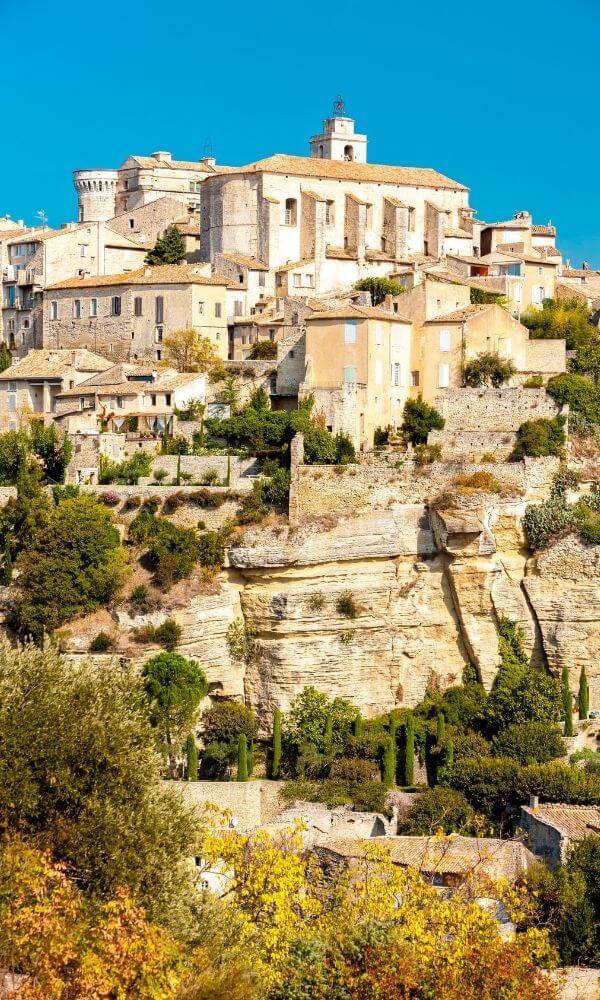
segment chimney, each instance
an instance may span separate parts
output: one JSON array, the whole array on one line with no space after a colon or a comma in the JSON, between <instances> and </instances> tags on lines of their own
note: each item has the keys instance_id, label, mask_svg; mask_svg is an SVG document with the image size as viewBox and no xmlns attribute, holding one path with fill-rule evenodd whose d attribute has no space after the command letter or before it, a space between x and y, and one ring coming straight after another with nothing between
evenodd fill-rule
<instances>
[{"instance_id":1,"label":"chimney","mask_svg":"<svg viewBox=\"0 0 600 1000\"><path fill-rule=\"evenodd\" d=\"M582 264L582 269L587 271L590 270L590 266L589 262L585 261L583 261Z\"/></svg>"},{"instance_id":2,"label":"chimney","mask_svg":"<svg viewBox=\"0 0 600 1000\"><path fill-rule=\"evenodd\" d=\"M157 379L158 375L158 371L155 369L153 369L151 373L151 377L153 382L155 382Z\"/></svg>"},{"instance_id":3,"label":"chimney","mask_svg":"<svg viewBox=\"0 0 600 1000\"><path fill-rule=\"evenodd\" d=\"M171 152L167 151L156 151L151 154L151 157L159 161L166 162L171 162L172 158Z\"/></svg>"},{"instance_id":4,"label":"chimney","mask_svg":"<svg viewBox=\"0 0 600 1000\"><path fill-rule=\"evenodd\" d=\"M199 159L199 163L208 167L216 167L216 158L212 156L206 156Z\"/></svg>"},{"instance_id":5,"label":"chimney","mask_svg":"<svg viewBox=\"0 0 600 1000\"><path fill-rule=\"evenodd\" d=\"M529 800L529 807L534 811L538 809L539 805L539 796L531 794Z\"/></svg>"},{"instance_id":6,"label":"chimney","mask_svg":"<svg viewBox=\"0 0 600 1000\"><path fill-rule=\"evenodd\" d=\"M152 271L151 267L148 266L144 268L144 276L149 277L152 275Z\"/></svg>"}]
</instances>

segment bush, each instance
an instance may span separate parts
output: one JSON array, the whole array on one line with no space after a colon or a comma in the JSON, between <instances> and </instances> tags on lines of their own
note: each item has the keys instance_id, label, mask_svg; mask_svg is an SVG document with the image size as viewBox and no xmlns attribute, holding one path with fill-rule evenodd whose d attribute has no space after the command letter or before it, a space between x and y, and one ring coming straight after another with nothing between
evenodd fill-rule
<instances>
[{"instance_id":1,"label":"bush","mask_svg":"<svg viewBox=\"0 0 600 1000\"><path fill-rule=\"evenodd\" d=\"M277 468L273 472L268 480L261 484L261 497L265 502L280 508L286 508L289 500L290 474L285 468Z\"/></svg>"},{"instance_id":2,"label":"bush","mask_svg":"<svg viewBox=\"0 0 600 1000\"><path fill-rule=\"evenodd\" d=\"M80 496L80 486L73 484L67 484L65 485L56 485L52 487L52 494L55 505L57 505L65 500L75 498Z\"/></svg>"},{"instance_id":3,"label":"bush","mask_svg":"<svg viewBox=\"0 0 600 1000\"><path fill-rule=\"evenodd\" d=\"M556 721L560 715L560 687L556 679L542 669L531 666L522 646L523 633L521 627L503 616L498 625L500 658L501 662L493 687L486 704L486 722L489 733L496 734L516 723Z\"/></svg>"},{"instance_id":4,"label":"bush","mask_svg":"<svg viewBox=\"0 0 600 1000\"><path fill-rule=\"evenodd\" d=\"M312 686L307 686L294 698L284 725L284 739L287 751L296 756L302 746L310 745L319 753L331 753L335 756L341 753L345 748L351 724L358 714L356 708L347 701L337 697L330 702L325 694L319 692Z\"/></svg>"},{"instance_id":5,"label":"bush","mask_svg":"<svg viewBox=\"0 0 600 1000\"><path fill-rule=\"evenodd\" d=\"M160 452L163 455L188 455L190 448L189 442L185 436L181 435L170 435L164 434L162 440Z\"/></svg>"},{"instance_id":6,"label":"bush","mask_svg":"<svg viewBox=\"0 0 600 1000\"><path fill-rule=\"evenodd\" d=\"M148 587L144 584L140 584L133 588L129 596L129 601L135 611L141 614L146 614L153 610L157 602L153 599Z\"/></svg>"},{"instance_id":7,"label":"bush","mask_svg":"<svg viewBox=\"0 0 600 1000\"><path fill-rule=\"evenodd\" d=\"M223 493L214 493L207 489L200 489L186 495L187 502L195 504L203 508L213 509L217 509L221 507L227 498Z\"/></svg>"},{"instance_id":8,"label":"bush","mask_svg":"<svg viewBox=\"0 0 600 1000\"><path fill-rule=\"evenodd\" d=\"M414 445L426 444L429 431L434 429L441 430L445 425L445 420L437 410L428 404L420 396L416 399L407 399L403 412L402 433Z\"/></svg>"},{"instance_id":9,"label":"bush","mask_svg":"<svg viewBox=\"0 0 600 1000\"><path fill-rule=\"evenodd\" d=\"M525 456L530 457L559 456L563 454L566 440L564 427L567 420L563 415L552 419L540 418L524 422L517 430L517 439L512 458L520 459Z\"/></svg>"},{"instance_id":10,"label":"bush","mask_svg":"<svg viewBox=\"0 0 600 1000\"><path fill-rule=\"evenodd\" d=\"M442 449L441 445L436 443L431 445L421 444L415 446L414 450L415 464L420 467L427 465L432 464L440 459L442 454Z\"/></svg>"},{"instance_id":11,"label":"bush","mask_svg":"<svg viewBox=\"0 0 600 1000\"><path fill-rule=\"evenodd\" d=\"M258 721L253 711L241 703L227 700L222 700L215 703L203 713L201 723L202 732L205 743L214 743L232 745L237 752L238 739L240 735L245 735L248 741L255 739L258 731Z\"/></svg>"},{"instance_id":12,"label":"bush","mask_svg":"<svg viewBox=\"0 0 600 1000\"><path fill-rule=\"evenodd\" d=\"M371 276L361 279L355 283L354 288L358 290L364 290L370 292L372 305L375 306L382 304L387 296L396 296L405 293L404 286L388 278Z\"/></svg>"},{"instance_id":13,"label":"bush","mask_svg":"<svg viewBox=\"0 0 600 1000\"><path fill-rule=\"evenodd\" d=\"M468 475L458 475L452 478L452 484L468 491L472 490L478 492L482 492L498 494L502 494L506 491L504 486L497 477L487 470L478 470L473 473Z\"/></svg>"},{"instance_id":14,"label":"bush","mask_svg":"<svg viewBox=\"0 0 600 1000\"><path fill-rule=\"evenodd\" d=\"M154 641L169 651L174 650L180 641L182 633L182 628L172 619L167 619L154 629Z\"/></svg>"},{"instance_id":15,"label":"bush","mask_svg":"<svg viewBox=\"0 0 600 1000\"><path fill-rule=\"evenodd\" d=\"M137 485L140 477L147 477L151 475L152 456L148 453L141 451L136 453L131 459L118 463L112 461L102 454L99 460L99 483L104 485L114 483L125 485Z\"/></svg>"},{"instance_id":16,"label":"bush","mask_svg":"<svg viewBox=\"0 0 600 1000\"><path fill-rule=\"evenodd\" d=\"M252 360L275 360L277 357L277 345L276 341L265 340L254 343L250 352L249 357Z\"/></svg>"},{"instance_id":17,"label":"bush","mask_svg":"<svg viewBox=\"0 0 600 1000\"><path fill-rule=\"evenodd\" d=\"M218 471L214 468L210 468L203 474L201 482L202 482L202 485L209 486L218 486L222 483Z\"/></svg>"},{"instance_id":18,"label":"bush","mask_svg":"<svg viewBox=\"0 0 600 1000\"><path fill-rule=\"evenodd\" d=\"M477 823L476 814L463 793L454 789L441 786L436 786L418 795L407 816L399 822L398 832L403 835L419 835L434 836L440 832L446 835L453 833L471 835L481 830L481 822Z\"/></svg>"},{"instance_id":19,"label":"bush","mask_svg":"<svg viewBox=\"0 0 600 1000\"><path fill-rule=\"evenodd\" d=\"M201 558L202 551L207 548L207 543L202 541L205 536L199 539L194 529L179 527L147 510L142 509L129 526L129 538L139 544L148 546L148 558L155 573L155 580L160 586L167 587L178 581L191 575L195 565Z\"/></svg>"},{"instance_id":20,"label":"bush","mask_svg":"<svg viewBox=\"0 0 600 1000\"><path fill-rule=\"evenodd\" d=\"M565 756L565 747L562 739L557 729L552 723L540 721L514 723L503 730L493 739L492 746L494 755L501 757L514 759L523 765L546 763L551 760Z\"/></svg>"},{"instance_id":21,"label":"bush","mask_svg":"<svg viewBox=\"0 0 600 1000\"><path fill-rule=\"evenodd\" d=\"M555 495L540 503L527 505L523 521L523 529L529 545L534 550L542 548L550 542L573 532L579 532L582 526L582 507L568 505L563 496Z\"/></svg>"},{"instance_id":22,"label":"bush","mask_svg":"<svg viewBox=\"0 0 600 1000\"><path fill-rule=\"evenodd\" d=\"M336 610L339 615L351 619L356 619L359 612L358 606L351 592L346 592L340 596L336 602Z\"/></svg>"},{"instance_id":23,"label":"bush","mask_svg":"<svg viewBox=\"0 0 600 1000\"><path fill-rule=\"evenodd\" d=\"M378 775L378 769L376 765L373 761L356 758L339 758L332 763L329 774L330 777L349 784L360 784L366 782L375 780Z\"/></svg>"},{"instance_id":24,"label":"bush","mask_svg":"<svg viewBox=\"0 0 600 1000\"><path fill-rule=\"evenodd\" d=\"M105 652L113 648L114 644L113 638L105 632L99 632L92 640L89 647L91 652L96 652L100 653Z\"/></svg>"},{"instance_id":25,"label":"bush","mask_svg":"<svg viewBox=\"0 0 600 1000\"><path fill-rule=\"evenodd\" d=\"M145 693L148 700L152 725L160 731L160 740L172 750L173 744L182 744L189 730L195 722L200 703L208 691L208 683L204 672L197 662L170 651L158 654L145 663L142 672Z\"/></svg>"},{"instance_id":26,"label":"bush","mask_svg":"<svg viewBox=\"0 0 600 1000\"><path fill-rule=\"evenodd\" d=\"M542 375L535 375L527 379L523 384L523 388L542 388L544 385L544 379Z\"/></svg>"},{"instance_id":27,"label":"bush","mask_svg":"<svg viewBox=\"0 0 600 1000\"><path fill-rule=\"evenodd\" d=\"M463 371L463 381L465 386L477 388L493 387L498 388L510 380L516 373L515 365L510 358L502 358L495 352L482 352L477 357L466 364Z\"/></svg>"},{"instance_id":28,"label":"bush","mask_svg":"<svg viewBox=\"0 0 600 1000\"><path fill-rule=\"evenodd\" d=\"M256 646L255 631L251 624L240 619L236 619L229 626L226 633L226 638L230 653L236 659L248 664L254 659L256 652Z\"/></svg>"},{"instance_id":29,"label":"bush","mask_svg":"<svg viewBox=\"0 0 600 1000\"><path fill-rule=\"evenodd\" d=\"M113 491L106 491L99 496L99 500L108 506L111 507L117 506L120 502L121 499L119 494Z\"/></svg>"},{"instance_id":30,"label":"bush","mask_svg":"<svg viewBox=\"0 0 600 1000\"><path fill-rule=\"evenodd\" d=\"M600 424L600 388L581 375L572 373L564 373L548 380L546 391L560 404L569 406L571 412L579 415L590 425Z\"/></svg>"},{"instance_id":31,"label":"bush","mask_svg":"<svg viewBox=\"0 0 600 1000\"><path fill-rule=\"evenodd\" d=\"M530 337L534 339L542 338L565 339L567 350L574 350L590 341L594 336L596 332L590 321L590 314L586 307L579 299L568 299L548 300L543 303L542 310L534 310L522 314L521 321L530 331Z\"/></svg>"}]
</instances>

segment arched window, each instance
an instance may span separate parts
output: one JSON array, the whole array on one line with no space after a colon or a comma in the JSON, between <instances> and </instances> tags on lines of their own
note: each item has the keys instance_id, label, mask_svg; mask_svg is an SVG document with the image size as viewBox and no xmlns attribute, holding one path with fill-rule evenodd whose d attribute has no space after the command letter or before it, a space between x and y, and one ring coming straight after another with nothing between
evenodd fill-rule
<instances>
[{"instance_id":1,"label":"arched window","mask_svg":"<svg viewBox=\"0 0 600 1000\"><path fill-rule=\"evenodd\" d=\"M297 203L296 199L288 198L285 203L285 225L296 225L297 217Z\"/></svg>"},{"instance_id":2,"label":"arched window","mask_svg":"<svg viewBox=\"0 0 600 1000\"><path fill-rule=\"evenodd\" d=\"M354 159L354 153L352 145L346 145L344 148L344 160L352 162Z\"/></svg>"},{"instance_id":3,"label":"arched window","mask_svg":"<svg viewBox=\"0 0 600 1000\"><path fill-rule=\"evenodd\" d=\"M320 145L319 146L319 157L323 158L324 152L324 148L322 144Z\"/></svg>"}]
</instances>

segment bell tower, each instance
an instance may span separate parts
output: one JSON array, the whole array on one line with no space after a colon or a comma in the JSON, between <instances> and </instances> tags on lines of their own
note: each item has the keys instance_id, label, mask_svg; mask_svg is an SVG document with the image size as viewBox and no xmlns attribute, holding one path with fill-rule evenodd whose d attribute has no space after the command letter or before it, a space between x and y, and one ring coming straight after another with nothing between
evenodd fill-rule
<instances>
[{"instance_id":1,"label":"bell tower","mask_svg":"<svg viewBox=\"0 0 600 1000\"><path fill-rule=\"evenodd\" d=\"M333 110L333 116L324 120L322 134L314 136L310 139L310 156L314 158L322 158L341 161L365 163L367 159L367 135L355 133L354 128L355 123L353 119L346 116L343 100L339 96L334 103Z\"/></svg>"}]
</instances>

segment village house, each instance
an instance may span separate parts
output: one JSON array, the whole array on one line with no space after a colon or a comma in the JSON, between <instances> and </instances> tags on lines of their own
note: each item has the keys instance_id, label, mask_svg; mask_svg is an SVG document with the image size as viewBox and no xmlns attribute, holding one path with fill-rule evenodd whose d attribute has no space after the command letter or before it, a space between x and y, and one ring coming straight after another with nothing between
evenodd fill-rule
<instances>
[{"instance_id":1,"label":"village house","mask_svg":"<svg viewBox=\"0 0 600 1000\"><path fill-rule=\"evenodd\" d=\"M83 225L69 224L57 230L47 229L22 230L6 236L0 232L3 265L1 273L2 315L2 335L10 350L22 356L31 348L41 348L47 343L44 337L42 300L44 289L56 282L73 278L94 276L131 271L143 264L146 251L140 245L101 222L91 222ZM87 346L77 342L74 347Z\"/></svg>"},{"instance_id":2,"label":"village house","mask_svg":"<svg viewBox=\"0 0 600 1000\"><path fill-rule=\"evenodd\" d=\"M183 236L187 263L194 263L199 256L200 236L197 218L186 210L179 200L171 196L165 196L111 218L109 224L111 229L127 237L147 249L153 248L158 238L162 236L169 227L175 226Z\"/></svg>"},{"instance_id":3,"label":"village house","mask_svg":"<svg viewBox=\"0 0 600 1000\"><path fill-rule=\"evenodd\" d=\"M0 373L0 431L15 430L32 417L41 418L47 423L53 419L57 394L63 390L67 390L112 367L109 361L84 349L68 350L51 350L35 349L28 352L26 357Z\"/></svg>"},{"instance_id":4,"label":"village house","mask_svg":"<svg viewBox=\"0 0 600 1000\"><path fill-rule=\"evenodd\" d=\"M300 399L312 395L315 400L315 412L323 415L326 426L335 434L341 432L348 433L356 447L363 449L372 447L376 428L395 427L401 425L403 408L414 380L411 368L411 324L391 312L378 308L351 305L322 312L314 312L306 317L305 352L305 374L299 389Z\"/></svg>"},{"instance_id":5,"label":"village house","mask_svg":"<svg viewBox=\"0 0 600 1000\"><path fill-rule=\"evenodd\" d=\"M148 360L158 362L163 359L165 338L174 330L193 327L202 336L208 338L220 358L227 358L228 346L225 293L230 279L211 274L207 265L182 265L147 266L130 273L106 275L98 278L76 278L56 283L48 288L44 296L44 346L56 348L83 346L103 354L113 360Z\"/></svg>"},{"instance_id":6,"label":"village house","mask_svg":"<svg viewBox=\"0 0 600 1000\"><path fill-rule=\"evenodd\" d=\"M176 409L185 409L191 402L206 403L207 377L205 373L180 373L172 368L155 369L148 366L116 364L84 381L59 391L53 400L53 412L57 425L69 434L96 433L101 430L115 433L136 432L142 435L158 436L172 429L173 417Z\"/></svg>"},{"instance_id":7,"label":"village house","mask_svg":"<svg viewBox=\"0 0 600 1000\"><path fill-rule=\"evenodd\" d=\"M530 806L521 806L520 825L526 837L527 844L532 853L553 870L565 861L570 847L590 835L600 835L600 805L577 805L557 803L539 803L537 796L531 796Z\"/></svg>"},{"instance_id":8,"label":"village house","mask_svg":"<svg viewBox=\"0 0 600 1000\"><path fill-rule=\"evenodd\" d=\"M560 264L559 252L546 247L533 247L527 249L514 244L508 244L479 257L465 257L449 256L447 266L465 279L470 279L471 285L489 293L502 296L509 311L519 318L522 313L528 310L541 308L545 300L554 298L557 275Z\"/></svg>"}]
</instances>

